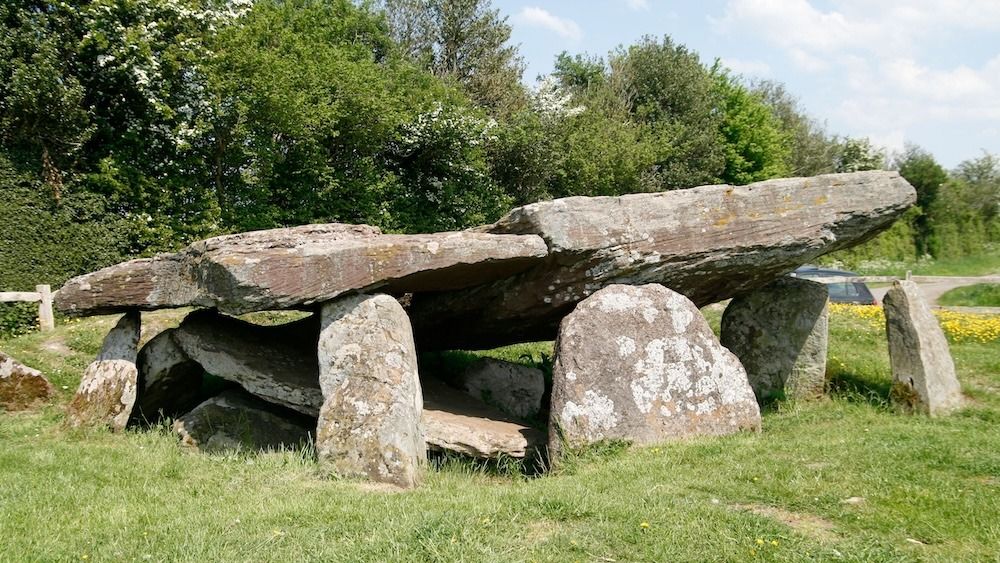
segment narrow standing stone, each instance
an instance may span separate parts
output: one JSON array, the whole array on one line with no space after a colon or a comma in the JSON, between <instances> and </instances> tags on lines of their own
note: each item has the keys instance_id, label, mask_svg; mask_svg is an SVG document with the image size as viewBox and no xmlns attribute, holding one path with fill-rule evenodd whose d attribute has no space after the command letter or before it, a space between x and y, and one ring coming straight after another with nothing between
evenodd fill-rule
<instances>
[{"instance_id":1,"label":"narrow standing stone","mask_svg":"<svg viewBox=\"0 0 1000 563\"><path fill-rule=\"evenodd\" d=\"M921 294L918 286L913 281L896 281L884 299L884 307L893 381L891 396L892 401L907 410L928 414L932 416L946 414L962 406L962 395L947 341L941 328Z\"/></svg>"},{"instance_id":2,"label":"narrow standing stone","mask_svg":"<svg viewBox=\"0 0 1000 563\"><path fill-rule=\"evenodd\" d=\"M824 284L785 276L756 291L734 298L727 307L722 318L721 343L738 357L746 370L751 387L760 402L777 397L808 399L820 396L824 393L828 342L828 291Z\"/></svg>"},{"instance_id":3,"label":"narrow standing stone","mask_svg":"<svg viewBox=\"0 0 1000 563\"><path fill-rule=\"evenodd\" d=\"M320 387L324 398L318 421L316 446L320 463L344 477L359 477L407 488L418 485L420 467L427 454L421 427L422 397L412 330L406 313L393 297L381 295L353 295L323 305L321 312L321 328L318 349Z\"/></svg>"},{"instance_id":4,"label":"narrow standing stone","mask_svg":"<svg viewBox=\"0 0 1000 563\"><path fill-rule=\"evenodd\" d=\"M760 429L760 410L738 359L717 340L698 308L687 298L658 284L640 286L610 285L582 301L562 322L556 346L556 361L554 366L549 447L556 455L564 441L570 448L616 438L644 445L695 435L724 435L744 429Z\"/></svg>"},{"instance_id":5,"label":"narrow standing stone","mask_svg":"<svg viewBox=\"0 0 1000 563\"><path fill-rule=\"evenodd\" d=\"M86 368L76 394L69 406L68 419L71 426L92 425L106 425L117 431L124 429L131 415L136 396L138 370L136 363L141 324L139 312L134 310L126 313L104 339L101 351L95 361Z\"/></svg>"}]
</instances>

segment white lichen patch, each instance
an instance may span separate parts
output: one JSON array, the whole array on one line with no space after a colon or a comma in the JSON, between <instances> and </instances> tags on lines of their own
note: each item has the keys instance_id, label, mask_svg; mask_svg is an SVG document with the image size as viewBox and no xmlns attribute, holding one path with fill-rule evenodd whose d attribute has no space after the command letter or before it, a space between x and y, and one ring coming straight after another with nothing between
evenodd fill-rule
<instances>
[{"instance_id":1,"label":"white lichen patch","mask_svg":"<svg viewBox=\"0 0 1000 563\"><path fill-rule=\"evenodd\" d=\"M612 429L616 427L619 421L613 401L608 397L593 390L586 390L581 404L569 401L565 404L560 415L560 420L564 426L585 426L586 433L593 434Z\"/></svg>"},{"instance_id":2,"label":"white lichen patch","mask_svg":"<svg viewBox=\"0 0 1000 563\"><path fill-rule=\"evenodd\" d=\"M634 353L636 349L636 343L632 338L622 335L617 338L616 342L618 346L618 350L619 356L623 358Z\"/></svg>"}]
</instances>

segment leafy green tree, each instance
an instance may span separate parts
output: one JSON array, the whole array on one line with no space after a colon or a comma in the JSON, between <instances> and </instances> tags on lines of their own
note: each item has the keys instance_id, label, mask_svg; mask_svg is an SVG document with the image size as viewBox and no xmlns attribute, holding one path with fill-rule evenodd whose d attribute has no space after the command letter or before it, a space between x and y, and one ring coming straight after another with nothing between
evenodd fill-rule
<instances>
[{"instance_id":1,"label":"leafy green tree","mask_svg":"<svg viewBox=\"0 0 1000 563\"><path fill-rule=\"evenodd\" d=\"M722 115L720 126L725 149L725 166L720 178L730 184L744 184L786 175L788 171L789 147L787 138L782 130L781 124L759 95L749 91L717 63L712 70Z\"/></svg>"},{"instance_id":2,"label":"leafy green tree","mask_svg":"<svg viewBox=\"0 0 1000 563\"><path fill-rule=\"evenodd\" d=\"M914 222L916 230L916 246L920 255L931 253L930 242L933 235L933 225L930 219L930 210L937 198L939 191L949 180L948 173L936 161L932 155L919 147L914 145L907 145L903 153L896 159L895 164L901 176L909 182L916 190L919 213Z\"/></svg>"},{"instance_id":3,"label":"leafy green tree","mask_svg":"<svg viewBox=\"0 0 1000 563\"><path fill-rule=\"evenodd\" d=\"M834 172L840 142L836 137L828 134L822 124L809 117L802 108L798 100L779 82L765 80L751 83L750 90L758 95L779 121L788 146L786 161L788 174L792 176L811 176Z\"/></svg>"},{"instance_id":4,"label":"leafy green tree","mask_svg":"<svg viewBox=\"0 0 1000 563\"><path fill-rule=\"evenodd\" d=\"M867 138L847 138L840 146L836 160L835 172L852 172L883 169L886 165L886 155L883 151L873 146Z\"/></svg>"},{"instance_id":5,"label":"leafy green tree","mask_svg":"<svg viewBox=\"0 0 1000 563\"><path fill-rule=\"evenodd\" d=\"M385 14L394 38L409 56L437 76L456 80L474 101L495 115L506 115L523 107L527 97L519 82L525 66L515 46L510 44L511 28L497 10L492 8L490 0L383 0L380 5Z\"/></svg>"}]
</instances>

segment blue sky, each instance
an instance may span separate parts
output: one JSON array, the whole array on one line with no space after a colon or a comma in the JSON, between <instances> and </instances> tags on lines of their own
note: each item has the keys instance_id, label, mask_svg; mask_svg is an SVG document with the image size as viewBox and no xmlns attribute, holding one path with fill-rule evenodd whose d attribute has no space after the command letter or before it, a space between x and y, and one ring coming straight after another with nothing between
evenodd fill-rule
<instances>
[{"instance_id":1,"label":"blue sky","mask_svg":"<svg viewBox=\"0 0 1000 563\"><path fill-rule=\"evenodd\" d=\"M670 0L494 0L492 5L506 15L527 64L526 81L532 84L535 76L550 72L555 55L563 51L603 55L617 46L631 44L644 35L668 35L692 49L709 65L716 57L739 74L783 81L811 116L825 122L830 133L868 137L878 145L897 151L908 141L929 150L946 168L980 155L982 150L1000 154L1000 0L706 0L701 2Z\"/></svg>"}]
</instances>

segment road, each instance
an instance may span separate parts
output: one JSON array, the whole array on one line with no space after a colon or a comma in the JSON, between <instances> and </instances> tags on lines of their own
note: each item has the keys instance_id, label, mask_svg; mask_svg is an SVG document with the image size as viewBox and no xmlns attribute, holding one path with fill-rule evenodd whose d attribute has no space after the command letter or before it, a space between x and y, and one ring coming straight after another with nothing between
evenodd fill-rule
<instances>
[{"instance_id":1,"label":"road","mask_svg":"<svg viewBox=\"0 0 1000 563\"><path fill-rule=\"evenodd\" d=\"M995 276L987 276L979 278L970 277L958 278L954 280L934 282L917 282L924 297L930 305L937 305L937 301L943 294L952 289L978 283L988 283L995 280ZM885 295L891 286L870 288L873 294L881 304Z\"/></svg>"}]
</instances>

